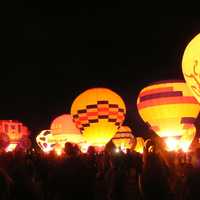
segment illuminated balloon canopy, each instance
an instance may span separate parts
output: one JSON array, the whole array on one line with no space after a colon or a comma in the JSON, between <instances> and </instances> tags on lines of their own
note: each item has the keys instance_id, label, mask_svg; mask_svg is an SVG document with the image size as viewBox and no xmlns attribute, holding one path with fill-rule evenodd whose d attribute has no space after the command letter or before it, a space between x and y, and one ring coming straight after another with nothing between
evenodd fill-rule
<instances>
[{"instance_id":1,"label":"illuminated balloon canopy","mask_svg":"<svg viewBox=\"0 0 200 200\"><path fill-rule=\"evenodd\" d=\"M112 139L112 141L117 148L126 149L131 149L132 145L135 143L135 139L132 133L132 131L130 127L126 126L121 126L117 132Z\"/></svg>"},{"instance_id":2,"label":"illuminated balloon canopy","mask_svg":"<svg viewBox=\"0 0 200 200\"><path fill-rule=\"evenodd\" d=\"M165 81L154 84L143 89L139 94L137 101L137 107L140 115L144 122L148 123L153 130L161 137L173 137L182 136L189 129L194 128L194 123L198 115L200 108L199 104L193 96L191 92L184 81L174 80L176 81Z\"/></svg>"},{"instance_id":3,"label":"illuminated balloon canopy","mask_svg":"<svg viewBox=\"0 0 200 200\"><path fill-rule=\"evenodd\" d=\"M94 146L105 146L114 135L123 122L125 118L125 114L126 110L125 105L121 97L117 94L111 90L106 88L94 88L86 90L82 93L76 98L72 104L71 109L71 114L73 118L76 125L81 131L88 144Z\"/></svg>"},{"instance_id":4,"label":"illuminated balloon canopy","mask_svg":"<svg viewBox=\"0 0 200 200\"><path fill-rule=\"evenodd\" d=\"M84 143L85 141L79 130L75 125L70 114L65 114L60 116L59 116L53 120L52 124L51 122L50 130L43 130L36 138L37 143L40 148L45 152L48 152L54 149L55 145L57 146L61 145L63 149L64 147L66 142L74 143L79 144Z\"/></svg>"},{"instance_id":5,"label":"illuminated balloon canopy","mask_svg":"<svg viewBox=\"0 0 200 200\"><path fill-rule=\"evenodd\" d=\"M67 142L74 143L78 144L84 142L84 139L79 129L78 129L73 121L73 119L70 114L64 114L60 116L59 116L53 120L52 124L51 122L51 127L50 127L53 139L52 137L51 140L54 139L56 143L65 143Z\"/></svg>"},{"instance_id":6,"label":"illuminated balloon canopy","mask_svg":"<svg viewBox=\"0 0 200 200\"><path fill-rule=\"evenodd\" d=\"M44 130L42 131L37 135L36 140L37 143L40 148L45 152L51 152L49 151L53 150L53 146L56 144L55 141L52 140L52 141L48 139L52 137L51 131L49 130Z\"/></svg>"},{"instance_id":7,"label":"illuminated balloon canopy","mask_svg":"<svg viewBox=\"0 0 200 200\"><path fill-rule=\"evenodd\" d=\"M200 34L198 34L191 40L185 49L182 60L182 69L184 77L188 86L191 90L193 94L200 103Z\"/></svg>"},{"instance_id":8,"label":"illuminated balloon canopy","mask_svg":"<svg viewBox=\"0 0 200 200\"><path fill-rule=\"evenodd\" d=\"M24 140L29 140L28 135L29 137L29 131L27 127L22 123L16 120L0 120L0 139L1 139L0 143L4 142L3 143L4 149L7 151L11 151L15 150L15 148L19 146L19 144L22 144ZM20 149L27 149L28 147L29 146L21 145L20 145Z\"/></svg>"}]
</instances>

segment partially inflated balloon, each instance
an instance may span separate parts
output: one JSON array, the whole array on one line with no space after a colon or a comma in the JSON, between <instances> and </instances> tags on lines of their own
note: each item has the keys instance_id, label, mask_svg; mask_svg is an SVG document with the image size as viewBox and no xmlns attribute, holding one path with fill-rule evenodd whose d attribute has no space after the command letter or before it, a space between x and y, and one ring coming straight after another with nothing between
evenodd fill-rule
<instances>
[{"instance_id":1,"label":"partially inflated balloon","mask_svg":"<svg viewBox=\"0 0 200 200\"><path fill-rule=\"evenodd\" d=\"M79 95L74 101L71 108L71 113L75 122L77 126L81 131L84 137L89 145L98 146L104 146L114 135L123 122L125 117L125 105L121 97L117 94L111 90L106 88L93 88L87 90Z\"/></svg>"},{"instance_id":2,"label":"partially inflated balloon","mask_svg":"<svg viewBox=\"0 0 200 200\"><path fill-rule=\"evenodd\" d=\"M193 94L200 103L200 34L198 34L190 41L184 52L182 62L182 68L184 77L187 83Z\"/></svg>"},{"instance_id":3,"label":"partially inflated balloon","mask_svg":"<svg viewBox=\"0 0 200 200\"><path fill-rule=\"evenodd\" d=\"M141 117L145 122L149 124L152 129L161 137L180 137L190 128L194 127L194 123L198 115L200 108L199 104L190 91L185 82L176 80L174 81L165 81L154 84L143 89L140 93L137 101L137 105L139 113Z\"/></svg>"},{"instance_id":4,"label":"partially inflated balloon","mask_svg":"<svg viewBox=\"0 0 200 200\"><path fill-rule=\"evenodd\" d=\"M130 128L127 126L121 126L117 132L112 139L112 141L117 148L121 148L122 150L122 148L129 149L131 148L135 141L134 136L133 136L131 128Z\"/></svg>"},{"instance_id":5,"label":"partially inflated balloon","mask_svg":"<svg viewBox=\"0 0 200 200\"><path fill-rule=\"evenodd\" d=\"M78 144L84 142L83 136L81 135L80 131L76 126L70 114L64 114L60 116L59 116L53 120L53 121L50 128L51 129L52 137L53 135L52 139L55 140L55 143L60 143L65 144L63 143L69 142Z\"/></svg>"}]
</instances>

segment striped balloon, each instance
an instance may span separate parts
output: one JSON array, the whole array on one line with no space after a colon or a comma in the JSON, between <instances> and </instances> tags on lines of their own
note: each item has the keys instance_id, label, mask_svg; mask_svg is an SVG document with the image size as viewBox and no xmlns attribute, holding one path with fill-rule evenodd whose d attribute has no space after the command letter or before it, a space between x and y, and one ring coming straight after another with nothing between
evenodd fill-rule
<instances>
[{"instance_id":1,"label":"striped balloon","mask_svg":"<svg viewBox=\"0 0 200 200\"><path fill-rule=\"evenodd\" d=\"M106 88L93 88L85 91L78 96L74 101L71 107L71 114L73 118L76 125L81 131L88 144L94 146L104 146L114 135L123 122L125 118L125 114L126 110L125 105L121 97L117 94L111 90Z\"/></svg>"},{"instance_id":2,"label":"striped balloon","mask_svg":"<svg viewBox=\"0 0 200 200\"><path fill-rule=\"evenodd\" d=\"M183 135L186 130L194 127L194 123L198 115L200 109L200 105L194 97L184 81L175 80L173 81L168 81L158 82L149 86L144 88L139 94L137 101L137 107L140 115L143 120L161 137L170 137L168 136L176 137Z\"/></svg>"},{"instance_id":3,"label":"striped balloon","mask_svg":"<svg viewBox=\"0 0 200 200\"><path fill-rule=\"evenodd\" d=\"M121 126L117 132L112 139L112 141L117 148L120 148L131 149L132 146L135 142L134 136L133 136L131 128L127 126Z\"/></svg>"}]
</instances>

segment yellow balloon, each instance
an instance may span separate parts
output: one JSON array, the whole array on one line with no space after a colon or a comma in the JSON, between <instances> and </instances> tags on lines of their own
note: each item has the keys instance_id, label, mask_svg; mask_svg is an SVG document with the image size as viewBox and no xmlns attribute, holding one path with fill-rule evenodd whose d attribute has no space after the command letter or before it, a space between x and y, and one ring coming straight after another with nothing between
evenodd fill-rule
<instances>
[{"instance_id":1,"label":"yellow balloon","mask_svg":"<svg viewBox=\"0 0 200 200\"><path fill-rule=\"evenodd\" d=\"M196 119L199 113L200 107L199 103L197 101L193 96L191 92L184 81L173 80L175 81L165 81L154 84L143 89L140 93L137 100L137 107L140 115L143 120L150 125L151 129L152 129L161 137L171 137L182 136L185 131L193 126Z\"/></svg>"},{"instance_id":2,"label":"yellow balloon","mask_svg":"<svg viewBox=\"0 0 200 200\"><path fill-rule=\"evenodd\" d=\"M119 148L130 149L132 146L134 142L134 136L133 136L131 128L127 126L121 126L117 132L112 139L112 141L117 148Z\"/></svg>"},{"instance_id":3,"label":"yellow balloon","mask_svg":"<svg viewBox=\"0 0 200 200\"><path fill-rule=\"evenodd\" d=\"M106 88L93 88L87 90L79 95L72 104L71 109L71 114L77 127L80 129L84 137L89 145L98 146L104 146L114 135L123 122L125 117L126 108L124 103L121 97L117 94L111 90Z\"/></svg>"},{"instance_id":4,"label":"yellow balloon","mask_svg":"<svg viewBox=\"0 0 200 200\"><path fill-rule=\"evenodd\" d=\"M184 77L187 83L187 84L198 101L199 103L200 101L200 34L198 34L191 40L185 49L182 60L182 69Z\"/></svg>"}]
</instances>

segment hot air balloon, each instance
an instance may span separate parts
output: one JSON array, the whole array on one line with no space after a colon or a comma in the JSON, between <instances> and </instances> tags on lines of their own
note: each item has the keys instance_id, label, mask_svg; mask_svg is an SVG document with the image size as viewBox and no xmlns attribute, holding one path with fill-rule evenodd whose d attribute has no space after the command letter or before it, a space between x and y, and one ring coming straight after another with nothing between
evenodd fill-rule
<instances>
[{"instance_id":1,"label":"hot air balloon","mask_svg":"<svg viewBox=\"0 0 200 200\"><path fill-rule=\"evenodd\" d=\"M198 101L199 103L200 101L200 33L194 37L189 43L185 49L182 60L182 68L183 74L187 84Z\"/></svg>"},{"instance_id":2,"label":"hot air balloon","mask_svg":"<svg viewBox=\"0 0 200 200\"><path fill-rule=\"evenodd\" d=\"M73 121L73 119L70 114L64 114L60 116L59 116L53 120L53 121L50 128L51 130L52 136L56 143L59 143L63 145L67 142L79 144L85 142L81 133L80 134L80 130L78 129Z\"/></svg>"},{"instance_id":3,"label":"hot air balloon","mask_svg":"<svg viewBox=\"0 0 200 200\"><path fill-rule=\"evenodd\" d=\"M198 115L200 107L199 104L192 94L184 81L174 80L176 81L167 81L159 82L145 88L141 91L137 100L137 107L140 115L143 120L150 125L151 129L152 129L161 137L167 137L166 141L168 146L172 146L169 148L172 149L178 147L178 142L183 134L189 129L193 127L195 120Z\"/></svg>"},{"instance_id":4,"label":"hot air balloon","mask_svg":"<svg viewBox=\"0 0 200 200\"><path fill-rule=\"evenodd\" d=\"M117 132L112 139L112 141L116 147L117 148L119 148L123 150L124 148L124 150L129 149L131 149L132 145L134 145L135 141L135 139L132 133L132 131L130 127L126 126L121 126L118 130Z\"/></svg>"},{"instance_id":5,"label":"hot air balloon","mask_svg":"<svg viewBox=\"0 0 200 200\"><path fill-rule=\"evenodd\" d=\"M85 143L85 141L79 130L74 123L72 118L70 114L64 114L60 116L59 116L52 121L50 128L50 130L45 130L40 133L37 137L36 139L37 143L43 151L48 152L54 149L55 145L59 146L60 145L64 148L66 142L74 143L79 144Z\"/></svg>"},{"instance_id":6,"label":"hot air balloon","mask_svg":"<svg viewBox=\"0 0 200 200\"><path fill-rule=\"evenodd\" d=\"M38 145L41 149L43 151L47 153L51 151L51 149L52 151L55 144L55 141L48 139L51 138L52 138L51 130L44 130L42 131L37 135L36 140L36 141Z\"/></svg>"},{"instance_id":7,"label":"hot air balloon","mask_svg":"<svg viewBox=\"0 0 200 200\"><path fill-rule=\"evenodd\" d=\"M92 146L96 146L101 147L105 146L114 135L123 122L125 118L125 114L126 110L125 105L121 97L117 94L111 90L106 88L93 88L87 90L82 93L76 98L72 104L71 109L71 114L77 127L80 129L87 143Z\"/></svg>"},{"instance_id":8,"label":"hot air balloon","mask_svg":"<svg viewBox=\"0 0 200 200\"><path fill-rule=\"evenodd\" d=\"M144 146L145 142L144 144L144 139L141 137L136 137L136 145L134 149L135 151L139 153L143 153Z\"/></svg>"},{"instance_id":9,"label":"hot air balloon","mask_svg":"<svg viewBox=\"0 0 200 200\"><path fill-rule=\"evenodd\" d=\"M22 138L27 137L28 139L29 132L28 128L22 123L16 120L0 120L0 132L6 134L9 140L9 144L8 145L5 149L7 151L13 151L17 146Z\"/></svg>"}]
</instances>

